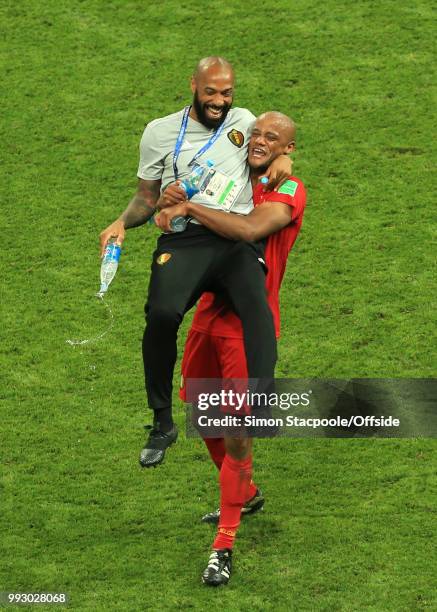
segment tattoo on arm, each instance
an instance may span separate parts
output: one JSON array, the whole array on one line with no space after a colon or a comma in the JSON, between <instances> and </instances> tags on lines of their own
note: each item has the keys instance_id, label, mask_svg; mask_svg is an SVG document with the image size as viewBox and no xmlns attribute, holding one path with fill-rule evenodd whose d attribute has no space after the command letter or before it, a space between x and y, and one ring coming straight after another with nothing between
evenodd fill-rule
<instances>
[{"instance_id":1,"label":"tattoo on arm","mask_svg":"<svg viewBox=\"0 0 437 612\"><path fill-rule=\"evenodd\" d=\"M140 179L137 192L132 199L126 209L122 214L120 218L124 223L126 229L140 226L147 222L154 213L156 204L160 194L160 186L161 182L156 180L146 180Z\"/></svg>"}]
</instances>

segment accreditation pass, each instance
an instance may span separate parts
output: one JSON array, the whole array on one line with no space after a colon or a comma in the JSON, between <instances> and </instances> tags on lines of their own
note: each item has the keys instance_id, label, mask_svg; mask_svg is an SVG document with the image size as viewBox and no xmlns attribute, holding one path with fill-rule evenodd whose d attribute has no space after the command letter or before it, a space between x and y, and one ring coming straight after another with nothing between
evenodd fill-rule
<instances>
[{"instance_id":1,"label":"accreditation pass","mask_svg":"<svg viewBox=\"0 0 437 612\"><path fill-rule=\"evenodd\" d=\"M229 211L232 207L245 185L241 182L236 181L222 173L212 168L201 185L200 190L202 197L202 201L219 207L224 210Z\"/></svg>"}]
</instances>

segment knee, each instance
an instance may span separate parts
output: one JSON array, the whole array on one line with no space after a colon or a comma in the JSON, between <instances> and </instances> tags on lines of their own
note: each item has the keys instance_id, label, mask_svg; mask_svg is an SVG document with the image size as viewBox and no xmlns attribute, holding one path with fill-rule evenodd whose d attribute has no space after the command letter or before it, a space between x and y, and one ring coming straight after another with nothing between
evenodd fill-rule
<instances>
[{"instance_id":1,"label":"knee","mask_svg":"<svg viewBox=\"0 0 437 612\"><path fill-rule=\"evenodd\" d=\"M247 458L251 452L252 442L251 438L225 438L225 442L226 452L233 458L237 460L243 460Z\"/></svg>"},{"instance_id":2,"label":"knee","mask_svg":"<svg viewBox=\"0 0 437 612\"><path fill-rule=\"evenodd\" d=\"M182 320L183 316L180 312L170 304L146 304L145 309L145 316L147 324L154 326L163 331L174 328L178 328Z\"/></svg>"},{"instance_id":3,"label":"knee","mask_svg":"<svg viewBox=\"0 0 437 612\"><path fill-rule=\"evenodd\" d=\"M262 317L264 322L267 318L269 321L272 317L271 311L268 302L267 293L264 287L256 287L246 286L240 295L235 297L233 301L234 309L244 324L247 321L259 321L259 317Z\"/></svg>"},{"instance_id":4,"label":"knee","mask_svg":"<svg viewBox=\"0 0 437 612\"><path fill-rule=\"evenodd\" d=\"M265 312L269 311L267 292L265 284L265 276L262 274L250 276L250 272L246 277L242 278L239 284L237 290L232 290L229 292L231 301L234 304L235 310L246 313L250 317L254 311L261 312L259 311Z\"/></svg>"}]
</instances>

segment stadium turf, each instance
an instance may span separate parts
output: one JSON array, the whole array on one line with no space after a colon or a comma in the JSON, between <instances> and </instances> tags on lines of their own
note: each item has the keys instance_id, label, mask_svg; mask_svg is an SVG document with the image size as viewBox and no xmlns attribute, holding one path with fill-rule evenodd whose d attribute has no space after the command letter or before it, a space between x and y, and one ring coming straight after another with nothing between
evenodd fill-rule
<instances>
[{"instance_id":1,"label":"stadium turf","mask_svg":"<svg viewBox=\"0 0 437 612\"><path fill-rule=\"evenodd\" d=\"M75 610L285 610L394 611L435 609L435 442L431 440L278 440L257 442L254 462L256 479L266 495L265 511L243 522L235 550L235 569L229 586L216 592L199 584L214 532L198 520L217 505L217 476L200 441L181 437L158 470L142 471L137 463L146 417L140 351L149 262L158 231L150 227L130 231L123 251L120 269L108 296L115 318L114 328L99 343L71 348L64 340L97 334L107 326L108 314L92 296L98 288L98 234L124 208L135 189L139 139L146 122L179 109L190 100L188 77L199 57L220 53L234 63L237 75L236 103L257 113L275 108L291 115L299 125L294 171L308 186L308 206L301 235L291 255L282 293L283 324L278 376L429 377L435 375L432 235L433 112L436 105L432 65L432 7L427 1L293 2L177 2L27 0L0 3L2 79L2 178L0 185L3 219L1 367L0 591L66 592ZM177 421L183 430L183 413L175 393ZM189 325L189 316L180 335L181 343Z\"/></svg>"}]
</instances>

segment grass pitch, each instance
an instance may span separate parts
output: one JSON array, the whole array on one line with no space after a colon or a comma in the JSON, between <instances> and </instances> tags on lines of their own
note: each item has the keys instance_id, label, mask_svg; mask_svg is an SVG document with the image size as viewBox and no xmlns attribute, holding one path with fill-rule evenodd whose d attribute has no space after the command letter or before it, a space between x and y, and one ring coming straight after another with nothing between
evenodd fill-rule
<instances>
[{"instance_id":1,"label":"grass pitch","mask_svg":"<svg viewBox=\"0 0 437 612\"><path fill-rule=\"evenodd\" d=\"M139 141L145 122L177 110L190 100L188 78L199 57L220 53L234 63L237 75L236 105L248 107L256 114L274 108L292 115L299 127L294 171L308 186L308 206L301 235L291 255L282 293L283 327L277 376L429 377L435 375L432 234L433 109L436 105L432 66L432 8L426 1L289 2L217 2L208 6L193 2L79 1L28 0L22 3L4 2L0 5L2 78L2 179L0 189L5 225L2 282L2 400L0 505L0 591L67 592L74 610L294 610L389 611L435 609L435 442L431 440L276 440L256 443L254 475L267 496L265 512L244 522L237 538L234 575L227 589L212 591L199 584L214 532L197 519L217 504L217 477L200 441L181 438L158 470L144 472L137 465L145 414L140 347L150 257L157 233L149 227L129 232L119 271L108 296L115 315L115 327L101 343L72 349L64 340L101 332L108 318L91 297L98 287L98 233L123 210L135 188ZM180 339L182 344L190 319L186 317ZM176 409L179 425L183 428L183 411Z\"/></svg>"}]
</instances>

